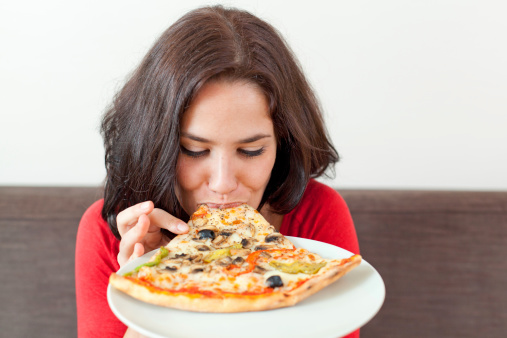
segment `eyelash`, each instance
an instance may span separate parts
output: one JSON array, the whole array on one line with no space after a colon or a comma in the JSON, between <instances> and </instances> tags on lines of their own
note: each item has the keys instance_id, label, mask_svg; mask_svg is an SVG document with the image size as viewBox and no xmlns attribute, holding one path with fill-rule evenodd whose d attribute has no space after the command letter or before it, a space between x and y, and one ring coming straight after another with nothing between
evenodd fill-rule
<instances>
[{"instance_id":1,"label":"eyelash","mask_svg":"<svg viewBox=\"0 0 507 338\"><path fill-rule=\"evenodd\" d=\"M205 155L209 151L207 150L197 152L191 151L187 149L182 146L180 146L181 152L186 155L193 158L199 158Z\"/></svg>"},{"instance_id":2,"label":"eyelash","mask_svg":"<svg viewBox=\"0 0 507 338\"><path fill-rule=\"evenodd\" d=\"M205 150L197 152L191 151L187 149L182 146L180 146L181 152L186 155L193 158L199 158L205 156L209 151L210 150ZM254 151L250 151L241 149L238 149L238 152L242 155L248 158L251 158L259 156L263 154L265 150L265 148L263 147L259 149Z\"/></svg>"},{"instance_id":3,"label":"eyelash","mask_svg":"<svg viewBox=\"0 0 507 338\"><path fill-rule=\"evenodd\" d=\"M247 158L251 158L259 156L264 153L265 149L264 147L263 147L259 149L254 151L249 151L241 149L238 149L238 152L243 155L247 157Z\"/></svg>"}]
</instances>

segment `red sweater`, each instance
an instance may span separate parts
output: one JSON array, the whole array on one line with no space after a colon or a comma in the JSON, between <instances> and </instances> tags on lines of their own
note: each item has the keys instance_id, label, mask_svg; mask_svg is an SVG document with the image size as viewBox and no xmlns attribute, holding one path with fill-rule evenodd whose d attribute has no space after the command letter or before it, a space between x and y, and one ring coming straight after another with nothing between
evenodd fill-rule
<instances>
[{"instance_id":1,"label":"red sweater","mask_svg":"<svg viewBox=\"0 0 507 338\"><path fill-rule=\"evenodd\" d=\"M89 207L83 216L78 229L76 248L76 294L79 337L123 337L127 327L114 316L107 303L106 294L109 276L112 272L116 272L119 268L117 257L119 250L119 242L111 232L107 224L101 217L101 211L103 204L103 200L99 200ZM359 253L358 240L348 208L341 196L333 189L314 180L311 180L299 205L292 211L284 216L280 231L284 235L293 236L317 240L338 246L354 253ZM347 337L360 337L358 330Z\"/></svg>"}]
</instances>

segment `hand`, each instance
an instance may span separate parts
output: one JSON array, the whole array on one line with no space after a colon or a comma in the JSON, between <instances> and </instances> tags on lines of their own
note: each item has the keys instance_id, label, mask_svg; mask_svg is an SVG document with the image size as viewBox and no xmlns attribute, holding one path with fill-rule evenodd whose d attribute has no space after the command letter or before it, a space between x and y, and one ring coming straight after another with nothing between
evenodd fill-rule
<instances>
[{"instance_id":1,"label":"hand","mask_svg":"<svg viewBox=\"0 0 507 338\"><path fill-rule=\"evenodd\" d=\"M117 216L117 227L121 237L117 259L120 266L121 267L129 261L141 256L145 253L165 245L169 242L168 238L161 233L161 228L166 229L176 234L180 234L188 232L188 225L182 221L161 209L155 208L153 202L147 201L132 206L120 212Z\"/></svg>"}]
</instances>

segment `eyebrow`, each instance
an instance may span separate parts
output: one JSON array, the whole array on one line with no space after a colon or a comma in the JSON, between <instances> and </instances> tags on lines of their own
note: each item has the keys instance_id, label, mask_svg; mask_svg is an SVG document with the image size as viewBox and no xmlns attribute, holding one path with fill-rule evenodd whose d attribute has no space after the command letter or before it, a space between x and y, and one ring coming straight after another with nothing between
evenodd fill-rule
<instances>
[{"instance_id":1,"label":"eyebrow","mask_svg":"<svg viewBox=\"0 0 507 338\"><path fill-rule=\"evenodd\" d=\"M268 134L257 134L250 137L243 139L239 140L238 143L251 143L264 138L268 138L272 136ZM211 141L205 138L204 138L184 132L182 132L181 136L184 137L188 138L195 141L205 143L211 143Z\"/></svg>"}]
</instances>

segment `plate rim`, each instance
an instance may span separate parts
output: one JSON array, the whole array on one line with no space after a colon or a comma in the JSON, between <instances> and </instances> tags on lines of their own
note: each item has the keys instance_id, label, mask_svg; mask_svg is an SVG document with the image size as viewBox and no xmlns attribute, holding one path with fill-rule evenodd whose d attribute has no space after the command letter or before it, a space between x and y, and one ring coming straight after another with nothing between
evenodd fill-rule
<instances>
[{"instance_id":1,"label":"plate rim","mask_svg":"<svg viewBox=\"0 0 507 338\"><path fill-rule=\"evenodd\" d=\"M359 326L346 333L340 332L338 335L346 335L362 327L378 314L384 303L386 295L386 291L385 284L381 276L375 268L363 258L358 267L362 266L370 269L373 274L370 278L376 278L380 283L378 291L381 291L381 296L377 299L376 306L372 307L371 312L361 320ZM150 337L164 338L169 336L160 334L146 329L133 322L116 307L114 297L114 292L122 293L113 289L112 285L108 283L107 292L107 301L110 308L114 315L125 325L132 328L140 333ZM332 250L344 252L350 256L338 257L336 258L347 258L355 254L338 246L316 240L292 236L285 236L297 247L305 247L304 242L310 242L314 245L326 247L327 245ZM145 262L159 249L157 248L129 262L119 269L116 273L123 273L131 270L135 267ZM347 275L354 273L357 268L349 272ZM176 310L174 309L161 307L165 310L167 309ZM336 337L337 335L335 334L328 337ZM215 315L220 315L220 313L212 313ZM133 301L141 301L132 298ZM247 314L256 312L244 312ZM274 310L284 310L282 308ZM195 312L189 312L190 315ZM156 305L149 304L155 307ZM268 311L275 311L273 310L265 310Z\"/></svg>"}]
</instances>

